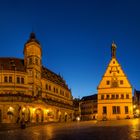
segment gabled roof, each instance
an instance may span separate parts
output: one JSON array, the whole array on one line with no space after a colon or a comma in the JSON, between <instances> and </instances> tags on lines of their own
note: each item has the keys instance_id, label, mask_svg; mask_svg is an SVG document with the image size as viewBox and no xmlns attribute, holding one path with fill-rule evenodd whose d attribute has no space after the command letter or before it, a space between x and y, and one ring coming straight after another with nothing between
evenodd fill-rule
<instances>
[{"instance_id":1,"label":"gabled roof","mask_svg":"<svg viewBox=\"0 0 140 140\"><path fill-rule=\"evenodd\" d=\"M97 100L97 94L93 94L95 95L85 96L80 100L82 101L93 100Z\"/></svg>"},{"instance_id":2,"label":"gabled roof","mask_svg":"<svg viewBox=\"0 0 140 140\"><path fill-rule=\"evenodd\" d=\"M67 89L68 89L68 86L63 78L59 75L58 75L47 68L46 67L42 67L42 78L48 79L49 80Z\"/></svg>"},{"instance_id":3,"label":"gabled roof","mask_svg":"<svg viewBox=\"0 0 140 140\"><path fill-rule=\"evenodd\" d=\"M140 91L135 89L134 91L134 95L135 94L140 96Z\"/></svg>"}]
</instances>

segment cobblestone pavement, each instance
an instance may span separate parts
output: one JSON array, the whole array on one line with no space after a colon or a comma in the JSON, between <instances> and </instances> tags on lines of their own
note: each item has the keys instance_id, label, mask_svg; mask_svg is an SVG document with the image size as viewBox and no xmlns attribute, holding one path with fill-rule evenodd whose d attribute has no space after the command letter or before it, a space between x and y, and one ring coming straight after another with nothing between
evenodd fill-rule
<instances>
[{"instance_id":1,"label":"cobblestone pavement","mask_svg":"<svg viewBox=\"0 0 140 140\"><path fill-rule=\"evenodd\" d=\"M43 125L41 126L29 127L25 129L17 129L6 131L0 131L0 140L140 140L140 119L132 119L130 120L126 120L106 121L99 121L101 122L93 121L82 122L62 123L58 123Z\"/></svg>"}]
</instances>

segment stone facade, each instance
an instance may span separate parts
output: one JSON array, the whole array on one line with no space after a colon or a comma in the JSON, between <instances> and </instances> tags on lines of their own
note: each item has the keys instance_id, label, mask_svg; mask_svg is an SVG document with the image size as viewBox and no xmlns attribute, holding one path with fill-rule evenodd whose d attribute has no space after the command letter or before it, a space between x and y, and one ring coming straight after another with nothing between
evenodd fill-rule
<instances>
[{"instance_id":1,"label":"stone facade","mask_svg":"<svg viewBox=\"0 0 140 140\"><path fill-rule=\"evenodd\" d=\"M113 42L111 48L111 56L112 56L108 66L107 67L106 71L103 76L99 84L97 89L98 91L98 120L106 120L117 119L132 118L133 116L132 96L132 87L126 75L123 71L120 64L118 62L116 58L116 46Z\"/></svg>"},{"instance_id":2,"label":"stone facade","mask_svg":"<svg viewBox=\"0 0 140 140\"><path fill-rule=\"evenodd\" d=\"M28 122L34 123L54 121L71 121L73 118L73 112L74 114L72 96L71 91L62 77L42 65L42 49L39 42L36 38L34 33L31 32L29 40L25 43L24 50L24 59L12 58L0 58L0 123L14 123L19 122L23 119Z\"/></svg>"}]
</instances>

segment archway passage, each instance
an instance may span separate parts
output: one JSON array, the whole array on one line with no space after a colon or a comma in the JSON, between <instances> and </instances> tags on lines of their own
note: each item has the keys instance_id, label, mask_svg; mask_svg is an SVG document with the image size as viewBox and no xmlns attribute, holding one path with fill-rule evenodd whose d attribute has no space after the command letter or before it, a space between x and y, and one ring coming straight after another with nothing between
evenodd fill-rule
<instances>
[{"instance_id":1,"label":"archway passage","mask_svg":"<svg viewBox=\"0 0 140 140\"><path fill-rule=\"evenodd\" d=\"M30 121L30 109L27 107L23 107L25 108L22 108L21 112L20 115L21 113L20 118L24 118L24 119L28 124Z\"/></svg>"},{"instance_id":2,"label":"archway passage","mask_svg":"<svg viewBox=\"0 0 140 140\"><path fill-rule=\"evenodd\" d=\"M43 122L43 111L40 109L36 109L35 114L37 124L38 123Z\"/></svg>"}]
</instances>

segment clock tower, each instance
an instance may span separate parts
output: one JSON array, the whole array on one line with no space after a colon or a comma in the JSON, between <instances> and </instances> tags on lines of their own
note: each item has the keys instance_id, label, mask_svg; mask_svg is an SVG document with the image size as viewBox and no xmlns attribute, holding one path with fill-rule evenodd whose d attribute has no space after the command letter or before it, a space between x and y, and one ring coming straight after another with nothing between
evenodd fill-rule
<instances>
[{"instance_id":1,"label":"clock tower","mask_svg":"<svg viewBox=\"0 0 140 140\"><path fill-rule=\"evenodd\" d=\"M30 85L29 90L33 96L41 96L41 76L42 60L41 62L42 58L42 51L41 46L39 42L36 38L35 32L34 34L33 31L30 35L29 39L28 40L25 44L24 49L24 64L26 68L28 74L29 82L28 84Z\"/></svg>"}]
</instances>

